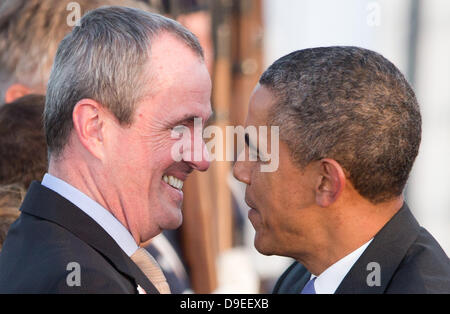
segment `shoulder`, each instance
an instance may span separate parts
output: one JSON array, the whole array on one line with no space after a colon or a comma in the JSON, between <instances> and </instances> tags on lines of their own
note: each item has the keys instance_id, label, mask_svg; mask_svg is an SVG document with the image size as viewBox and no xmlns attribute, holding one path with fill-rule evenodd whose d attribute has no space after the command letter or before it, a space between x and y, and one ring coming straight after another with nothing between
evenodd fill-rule
<instances>
[{"instance_id":1,"label":"shoulder","mask_svg":"<svg viewBox=\"0 0 450 314\"><path fill-rule=\"evenodd\" d=\"M438 243L426 229L421 228L418 237L408 250L405 256L393 276L391 280L390 284L387 288L387 293L450 293L450 260Z\"/></svg>"},{"instance_id":2,"label":"shoulder","mask_svg":"<svg viewBox=\"0 0 450 314\"><path fill-rule=\"evenodd\" d=\"M303 286L302 282L304 281L305 277L309 273L305 267L298 262L294 262L280 277L277 282L273 290L273 293L276 294L299 293L299 292Z\"/></svg>"},{"instance_id":3,"label":"shoulder","mask_svg":"<svg viewBox=\"0 0 450 314\"><path fill-rule=\"evenodd\" d=\"M121 274L98 252L86 243L64 228L52 222L29 215L23 214L11 228L0 256L0 292L7 293L118 293L133 292L134 286Z\"/></svg>"}]
</instances>

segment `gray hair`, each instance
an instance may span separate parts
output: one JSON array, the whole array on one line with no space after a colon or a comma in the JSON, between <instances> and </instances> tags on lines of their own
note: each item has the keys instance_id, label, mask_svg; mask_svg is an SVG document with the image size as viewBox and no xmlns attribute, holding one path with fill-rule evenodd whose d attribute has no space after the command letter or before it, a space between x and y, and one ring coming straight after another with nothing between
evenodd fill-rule
<instances>
[{"instance_id":1,"label":"gray hair","mask_svg":"<svg viewBox=\"0 0 450 314\"><path fill-rule=\"evenodd\" d=\"M55 54L60 42L72 29L67 20L71 12L67 7L73 0L1 0L0 5L0 101L4 100L6 91L12 84L19 83L35 90L44 92L48 81ZM143 2L135 0L77 0L81 14L105 5L119 5L138 8L145 10L153 10Z\"/></svg>"},{"instance_id":2,"label":"gray hair","mask_svg":"<svg viewBox=\"0 0 450 314\"><path fill-rule=\"evenodd\" d=\"M72 114L75 103L84 98L93 99L113 113L121 125L128 125L132 124L135 106L143 96L149 93L144 88L148 83L143 78L154 76L154 73L144 73L145 65L149 63L152 39L160 33L165 31L172 34L198 54L199 58L203 60L203 51L197 39L193 34L178 23L160 15L130 8L110 6L94 10L85 15L71 33L64 38L58 49L48 85L44 119L46 135L49 152L53 157L57 157L62 151L68 140L69 135L73 127Z\"/></svg>"},{"instance_id":3,"label":"gray hair","mask_svg":"<svg viewBox=\"0 0 450 314\"><path fill-rule=\"evenodd\" d=\"M294 52L277 60L261 77L260 84L270 89L276 98L270 117L270 123L280 126L281 139L285 141L290 149L294 160L302 167L313 161L328 158L336 160L347 171L350 181L362 196L376 204L401 195L418 152L421 139L421 114L414 92L400 71L389 61L379 54L372 51L356 47L321 47Z\"/></svg>"}]
</instances>

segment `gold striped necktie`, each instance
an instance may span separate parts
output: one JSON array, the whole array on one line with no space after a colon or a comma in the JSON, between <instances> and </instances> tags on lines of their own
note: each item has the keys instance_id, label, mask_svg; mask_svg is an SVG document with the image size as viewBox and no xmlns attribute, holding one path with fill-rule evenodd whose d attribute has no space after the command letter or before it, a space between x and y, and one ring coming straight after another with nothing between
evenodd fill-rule
<instances>
[{"instance_id":1,"label":"gold striped necktie","mask_svg":"<svg viewBox=\"0 0 450 314\"><path fill-rule=\"evenodd\" d=\"M139 248L131 257L133 261L141 270L152 283L161 294L171 294L170 288L164 275L161 269L154 258L149 254L147 250L143 248Z\"/></svg>"}]
</instances>

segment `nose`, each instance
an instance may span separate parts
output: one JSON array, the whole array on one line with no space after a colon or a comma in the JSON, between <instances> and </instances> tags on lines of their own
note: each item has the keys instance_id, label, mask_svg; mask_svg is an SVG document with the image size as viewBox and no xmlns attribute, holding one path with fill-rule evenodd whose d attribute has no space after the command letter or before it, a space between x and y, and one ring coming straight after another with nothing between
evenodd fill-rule
<instances>
[{"instance_id":1,"label":"nose","mask_svg":"<svg viewBox=\"0 0 450 314\"><path fill-rule=\"evenodd\" d=\"M245 184L250 185L250 177L251 179L250 171L248 163L248 161L241 161L244 159L238 158L233 168L233 174L236 179Z\"/></svg>"},{"instance_id":2,"label":"nose","mask_svg":"<svg viewBox=\"0 0 450 314\"><path fill-rule=\"evenodd\" d=\"M195 170L202 171L202 172L208 170L208 169L210 165L210 160L208 151L206 147L206 145L203 140L202 142L201 149L201 154L199 153L195 154L195 152L192 152L192 156L195 157L186 162ZM196 158L196 156L201 156L201 158Z\"/></svg>"}]
</instances>

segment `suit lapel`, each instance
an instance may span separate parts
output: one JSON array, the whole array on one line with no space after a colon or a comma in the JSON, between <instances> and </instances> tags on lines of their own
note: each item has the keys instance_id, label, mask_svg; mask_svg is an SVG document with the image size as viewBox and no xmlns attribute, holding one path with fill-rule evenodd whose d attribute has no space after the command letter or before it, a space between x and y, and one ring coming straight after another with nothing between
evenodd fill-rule
<instances>
[{"instance_id":1,"label":"suit lapel","mask_svg":"<svg viewBox=\"0 0 450 314\"><path fill-rule=\"evenodd\" d=\"M309 271L305 271L304 275L302 277L298 282L298 283L294 285L294 289L291 293L300 294L303 289L309 281L311 277L311 273Z\"/></svg>"},{"instance_id":2,"label":"suit lapel","mask_svg":"<svg viewBox=\"0 0 450 314\"><path fill-rule=\"evenodd\" d=\"M335 293L338 294L353 294L357 293L362 294L368 293L373 294L379 294L384 293L398 266L401 262L409 248L418 236L420 229L419 225L405 203L403 206L394 216L377 234L372 242L353 266L341 283ZM381 285L369 286L367 282L368 277L374 269L367 266L373 262L378 263L380 271Z\"/></svg>"},{"instance_id":3,"label":"suit lapel","mask_svg":"<svg viewBox=\"0 0 450 314\"><path fill-rule=\"evenodd\" d=\"M135 282L136 286L139 285L148 293L158 294L159 292L137 266L123 251L106 231L92 219L76 206L55 192L43 186L38 182L34 181L31 185L21 207L21 211L28 214L53 222L59 225L75 235L92 247L102 255L122 274Z\"/></svg>"}]
</instances>

